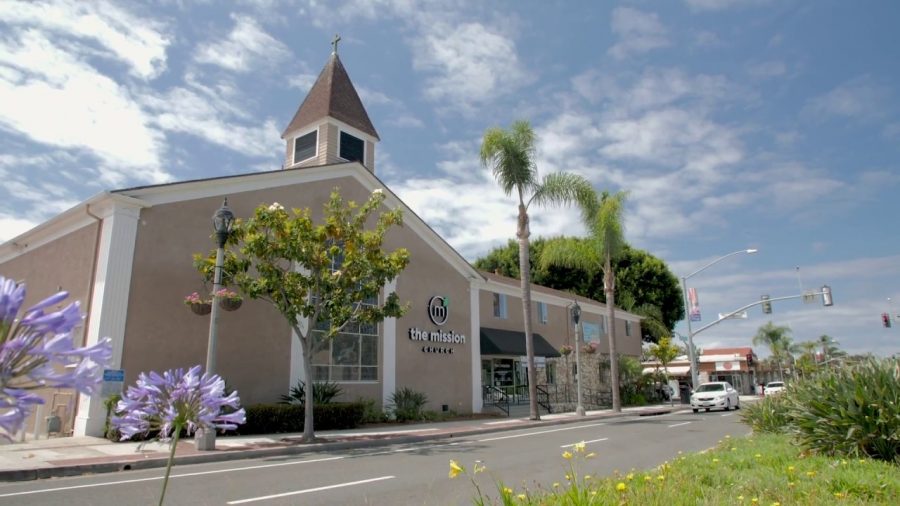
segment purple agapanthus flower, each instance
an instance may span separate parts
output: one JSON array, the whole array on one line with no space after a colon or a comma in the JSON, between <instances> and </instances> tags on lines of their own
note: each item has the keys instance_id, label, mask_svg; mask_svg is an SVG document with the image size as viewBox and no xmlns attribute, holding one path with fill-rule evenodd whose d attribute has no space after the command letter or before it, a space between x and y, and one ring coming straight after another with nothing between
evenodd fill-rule
<instances>
[{"instance_id":1,"label":"purple agapanthus flower","mask_svg":"<svg viewBox=\"0 0 900 506\"><path fill-rule=\"evenodd\" d=\"M0 276L0 437L7 439L20 430L31 408L35 405L44 403L43 399L30 391L42 388L74 388L85 394L93 394L101 381L103 368L111 358L111 344L107 338L92 346L79 348L73 343L72 330L83 322L79 302L74 302L59 310L50 309L69 297L67 292L60 292L25 310L21 318L17 317L26 295L26 285Z\"/></svg>"},{"instance_id":2,"label":"purple agapanthus flower","mask_svg":"<svg viewBox=\"0 0 900 506\"><path fill-rule=\"evenodd\" d=\"M169 438L176 429L185 428L189 436L198 429L209 430L217 429L232 430L245 422L245 411L240 406L240 399L235 391L225 396L225 381L218 375L201 374L201 366L193 367L186 372L182 369L168 370L161 375L155 372L140 374L135 385L128 388L123 398L116 407L117 416L112 417L112 425L120 431L122 441L137 435L158 430L160 439ZM223 408L230 408L231 413L223 413Z\"/></svg>"}]
</instances>

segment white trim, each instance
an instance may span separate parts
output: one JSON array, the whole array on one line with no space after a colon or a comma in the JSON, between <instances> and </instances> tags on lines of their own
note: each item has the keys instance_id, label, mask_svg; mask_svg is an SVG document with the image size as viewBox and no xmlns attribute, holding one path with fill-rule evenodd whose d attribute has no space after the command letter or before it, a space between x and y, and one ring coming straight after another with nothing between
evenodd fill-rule
<instances>
[{"instance_id":1,"label":"white trim","mask_svg":"<svg viewBox=\"0 0 900 506\"><path fill-rule=\"evenodd\" d=\"M112 341L112 357L107 368L120 370L122 363L130 288L140 206L112 200L109 207L101 210L102 222L96 272L92 281L93 291L85 345L90 346L107 337ZM102 436L106 414L100 395L80 395L74 429L75 436Z\"/></svg>"},{"instance_id":2,"label":"white trim","mask_svg":"<svg viewBox=\"0 0 900 506\"><path fill-rule=\"evenodd\" d=\"M341 156L341 133L346 133L351 136L363 142L363 153L362 160L358 161L364 165L367 157L367 147L370 143L365 139L348 130L338 127L337 143L337 147L336 154L337 158L344 161L351 161Z\"/></svg>"},{"instance_id":3,"label":"white trim","mask_svg":"<svg viewBox=\"0 0 900 506\"><path fill-rule=\"evenodd\" d=\"M367 142L371 142L373 145L379 142L377 138L358 129L332 116L328 115L314 123L310 123L305 126L288 133L284 138L289 138L293 137L295 132L301 131L314 125L318 128L325 124L332 124L342 129Z\"/></svg>"},{"instance_id":4,"label":"white trim","mask_svg":"<svg viewBox=\"0 0 900 506\"><path fill-rule=\"evenodd\" d=\"M397 325L397 318L386 318L382 323L382 362L381 366L382 374L382 405L387 406L391 397L396 389L397 337L396 333ZM395 278L385 284L382 295L386 298L390 293L397 291L397 279Z\"/></svg>"},{"instance_id":5,"label":"white trim","mask_svg":"<svg viewBox=\"0 0 900 506\"><path fill-rule=\"evenodd\" d=\"M319 156L319 127L314 128L291 137L291 167L302 163L308 160L316 158ZM299 138L314 132L316 133L316 139L314 144L315 148L314 154L311 156L299 161L296 160L296 143Z\"/></svg>"},{"instance_id":6,"label":"white trim","mask_svg":"<svg viewBox=\"0 0 900 506\"><path fill-rule=\"evenodd\" d=\"M109 215L110 210L116 203L140 207L150 207L147 203L126 196L102 192L21 234L0 245L0 264L4 263L89 225L97 221L89 212L102 218Z\"/></svg>"},{"instance_id":7,"label":"white trim","mask_svg":"<svg viewBox=\"0 0 900 506\"><path fill-rule=\"evenodd\" d=\"M472 413L480 413L483 409L481 374L480 324L480 298L479 279L475 278L470 278L469 295L470 293L470 315L471 327L470 331L471 339L471 370L472 392Z\"/></svg>"},{"instance_id":8,"label":"white trim","mask_svg":"<svg viewBox=\"0 0 900 506\"><path fill-rule=\"evenodd\" d=\"M158 205L184 201L273 188L289 185L329 180L344 177L350 177L358 181L362 186L370 191L381 188L386 194L385 205L391 208L401 208L404 212L404 226L408 227L425 240L441 258L463 275L467 277L476 277L483 281L481 274L467 261L360 162L348 162L346 163L248 174L232 177L193 181L121 191L121 195L137 198L151 205Z\"/></svg>"}]
</instances>

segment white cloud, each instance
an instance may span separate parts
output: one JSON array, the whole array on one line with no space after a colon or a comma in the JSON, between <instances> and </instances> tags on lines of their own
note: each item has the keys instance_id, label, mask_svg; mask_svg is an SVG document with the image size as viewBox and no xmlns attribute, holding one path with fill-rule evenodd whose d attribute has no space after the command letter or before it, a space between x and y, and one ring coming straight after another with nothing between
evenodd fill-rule
<instances>
[{"instance_id":1,"label":"white cloud","mask_svg":"<svg viewBox=\"0 0 900 506\"><path fill-rule=\"evenodd\" d=\"M38 225L38 222L23 218L0 213L0 243L5 242L25 232Z\"/></svg>"},{"instance_id":2,"label":"white cloud","mask_svg":"<svg viewBox=\"0 0 900 506\"><path fill-rule=\"evenodd\" d=\"M68 44L61 47L50 40L41 32L30 29L26 31L15 31L18 40L0 40L0 68L12 68L17 72L0 74L0 101L4 106L0 111L0 125L40 143L67 149L83 150L100 158L109 169L111 178L130 177L149 182L164 182L171 176L159 167L164 141L159 133L148 127L148 119L133 99L130 91L83 62L75 46ZM22 78L15 78L16 73L21 73Z\"/></svg>"},{"instance_id":3,"label":"white cloud","mask_svg":"<svg viewBox=\"0 0 900 506\"><path fill-rule=\"evenodd\" d=\"M619 7L613 10L611 24L612 32L621 39L607 51L615 58L621 60L629 56L648 52L652 50L670 45L665 26L661 23L656 13L648 13L627 7Z\"/></svg>"},{"instance_id":4,"label":"white cloud","mask_svg":"<svg viewBox=\"0 0 900 506\"><path fill-rule=\"evenodd\" d=\"M366 105L386 105L394 103L395 101L382 92L370 89L363 86L355 86L362 102Z\"/></svg>"},{"instance_id":5,"label":"white cloud","mask_svg":"<svg viewBox=\"0 0 900 506\"><path fill-rule=\"evenodd\" d=\"M304 73L288 77L288 83L289 87L295 88L307 94L316 81L317 75L308 73Z\"/></svg>"},{"instance_id":6,"label":"white cloud","mask_svg":"<svg viewBox=\"0 0 900 506\"><path fill-rule=\"evenodd\" d=\"M445 102L455 108L464 108L472 112L477 104L495 100L500 96L511 92L528 82L530 78L521 65L512 40L478 23L465 23L457 26L436 26L422 35L422 39L414 47L414 68L433 75L426 82L425 94L430 100Z\"/></svg>"},{"instance_id":7,"label":"white cloud","mask_svg":"<svg viewBox=\"0 0 900 506\"><path fill-rule=\"evenodd\" d=\"M385 120L386 124L402 128L422 128L425 126L423 121L413 115L401 114L399 115L392 115Z\"/></svg>"},{"instance_id":8,"label":"white cloud","mask_svg":"<svg viewBox=\"0 0 900 506\"><path fill-rule=\"evenodd\" d=\"M758 6L769 2L771 0L685 0L685 3L692 9L696 11L715 11L724 10L736 7L747 7Z\"/></svg>"},{"instance_id":9,"label":"white cloud","mask_svg":"<svg viewBox=\"0 0 900 506\"><path fill-rule=\"evenodd\" d=\"M158 21L145 17L138 17L109 2L82 2L66 0L59 0L54 2L16 1L0 1L0 19L12 24L38 28L58 36L72 37L82 41L94 41L102 47L102 55L122 61L128 65L132 74L144 79L151 79L161 74L166 69L166 49L170 42L169 36L165 34L166 27Z\"/></svg>"},{"instance_id":10,"label":"white cloud","mask_svg":"<svg viewBox=\"0 0 900 506\"><path fill-rule=\"evenodd\" d=\"M869 76L860 76L844 83L824 94L811 99L804 108L804 112L827 116L840 116L861 119L869 119L881 116L884 112L886 102L890 94L888 88L877 83Z\"/></svg>"},{"instance_id":11,"label":"white cloud","mask_svg":"<svg viewBox=\"0 0 900 506\"><path fill-rule=\"evenodd\" d=\"M196 62L217 66L237 72L246 72L259 67L270 65L274 65L290 56L290 50L282 43L264 31L255 20L249 17L233 14L232 18L235 23L233 30L223 39L199 45L195 51L194 58Z\"/></svg>"}]
</instances>

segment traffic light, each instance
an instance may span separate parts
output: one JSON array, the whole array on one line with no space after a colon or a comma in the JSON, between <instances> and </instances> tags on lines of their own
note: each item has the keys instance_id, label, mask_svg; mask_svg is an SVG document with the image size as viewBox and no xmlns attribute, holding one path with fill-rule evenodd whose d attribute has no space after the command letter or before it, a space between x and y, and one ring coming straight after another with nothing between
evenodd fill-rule
<instances>
[{"instance_id":1,"label":"traffic light","mask_svg":"<svg viewBox=\"0 0 900 506\"><path fill-rule=\"evenodd\" d=\"M761 299L763 301L762 308L764 314L771 314L772 312L772 306L770 301L769 303L769 295L763 295L762 294Z\"/></svg>"},{"instance_id":2,"label":"traffic light","mask_svg":"<svg viewBox=\"0 0 900 506\"><path fill-rule=\"evenodd\" d=\"M833 301L831 289L829 285L822 285L823 305L829 307L833 305Z\"/></svg>"},{"instance_id":3,"label":"traffic light","mask_svg":"<svg viewBox=\"0 0 900 506\"><path fill-rule=\"evenodd\" d=\"M891 328L892 324L891 319L889 313L882 313L882 322L884 327L887 328Z\"/></svg>"}]
</instances>

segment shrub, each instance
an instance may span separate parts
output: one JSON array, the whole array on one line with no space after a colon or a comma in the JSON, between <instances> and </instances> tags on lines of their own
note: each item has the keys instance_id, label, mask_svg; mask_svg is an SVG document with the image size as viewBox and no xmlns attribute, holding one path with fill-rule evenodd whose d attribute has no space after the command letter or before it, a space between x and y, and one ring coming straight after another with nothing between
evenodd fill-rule
<instances>
[{"instance_id":1,"label":"shrub","mask_svg":"<svg viewBox=\"0 0 900 506\"><path fill-rule=\"evenodd\" d=\"M332 403L342 392L342 388L337 384L329 381L317 382L313 383L313 401L316 406L328 404ZM297 385L291 388L289 394L281 396L281 402L287 404L303 404L305 401L305 384L301 379Z\"/></svg>"},{"instance_id":2,"label":"shrub","mask_svg":"<svg viewBox=\"0 0 900 506\"><path fill-rule=\"evenodd\" d=\"M793 385L790 393L787 414L791 420L793 436L807 448L826 455L846 455L854 457L866 456L881 460L900 463L900 374L900 362L897 358L880 359L872 358L853 366L828 370Z\"/></svg>"},{"instance_id":3,"label":"shrub","mask_svg":"<svg viewBox=\"0 0 900 506\"><path fill-rule=\"evenodd\" d=\"M380 423L388 422L388 416L383 410L377 407L374 399L370 399L358 398L356 402L363 405L364 409L361 423L365 424Z\"/></svg>"},{"instance_id":4,"label":"shrub","mask_svg":"<svg viewBox=\"0 0 900 506\"><path fill-rule=\"evenodd\" d=\"M112 441L118 441L121 439L121 435L117 429L112 427L110 420L115 413L115 409L118 403L121 399L121 394L114 394L104 399L103 404L106 410L106 416L103 433L106 438Z\"/></svg>"},{"instance_id":5,"label":"shrub","mask_svg":"<svg viewBox=\"0 0 900 506\"><path fill-rule=\"evenodd\" d=\"M756 402L743 405L743 409L740 415L745 423L747 423L756 433L771 433L776 434L786 432L790 422L787 409L787 400L791 394L787 392L777 394L768 396Z\"/></svg>"},{"instance_id":6,"label":"shrub","mask_svg":"<svg viewBox=\"0 0 900 506\"><path fill-rule=\"evenodd\" d=\"M427 401L427 397L424 393L418 392L407 387L403 387L392 394L390 398L391 407L391 411L395 419L400 422L420 420L423 418L423 409Z\"/></svg>"},{"instance_id":7,"label":"shrub","mask_svg":"<svg viewBox=\"0 0 900 506\"><path fill-rule=\"evenodd\" d=\"M246 423L238 428L238 434L262 434L296 432L303 432L305 408L299 404L259 404L246 407ZM316 405L314 414L316 430L332 430L351 429L359 426L364 416L365 406L361 403L334 403L322 405Z\"/></svg>"}]
</instances>

